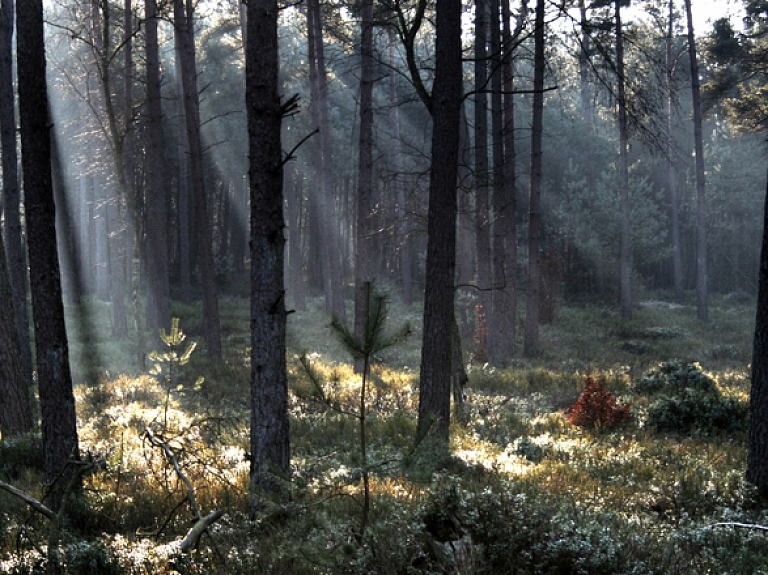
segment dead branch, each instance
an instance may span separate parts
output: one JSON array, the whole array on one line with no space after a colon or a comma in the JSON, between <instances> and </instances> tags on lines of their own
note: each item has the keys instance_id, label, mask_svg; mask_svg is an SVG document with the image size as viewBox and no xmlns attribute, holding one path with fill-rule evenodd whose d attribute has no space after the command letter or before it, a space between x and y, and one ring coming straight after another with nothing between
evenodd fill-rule
<instances>
[{"instance_id":1,"label":"dead branch","mask_svg":"<svg viewBox=\"0 0 768 575\"><path fill-rule=\"evenodd\" d=\"M757 524L748 524L736 522L718 522L710 526L711 528L718 527L731 527L748 529L762 531L768 531L768 526L761 525Z\"/></svg>"},{"instance_id":2,"label":"dead branch","mask_svg":"<svg viewBox=\"0 0 768 575\"><path fill-rule=\"evenodd\" d=\"M4 490L21 499L36 511L45 516L52 521L56 521L58 518L57 514L46 506L27 494L8 484L0 481L0 489Z\"/></svg>"},{"instance_id":3,"label":"dead branch","mask_svg":"<svg viewBox=\"0 0 768 575\"><path fill-rule=\"evenodd\" d=\"M179 548L182 553L186 554L196 546L201 536L205 533L208 528L225 514L225 510L218 510L204 517L200 518L188 532L184 539L179 543Z\"/></svg>"},{"instance_id":4,"label":"dead branch","mask_svg":"<svg viewBox=\"0 0 768 575\"><path fill-rule=\"evenodd\" d=\"M173 466L176 473L179 478L187 487L187 498L196 520L200 520L202 517L196 500L194 487L186 475L181 469L179 464L173 452L167 444L162 440L155 436L151 429L145 427L145 435L151 444L162 449L166 456Z\"/></svg>"}]
</instances>

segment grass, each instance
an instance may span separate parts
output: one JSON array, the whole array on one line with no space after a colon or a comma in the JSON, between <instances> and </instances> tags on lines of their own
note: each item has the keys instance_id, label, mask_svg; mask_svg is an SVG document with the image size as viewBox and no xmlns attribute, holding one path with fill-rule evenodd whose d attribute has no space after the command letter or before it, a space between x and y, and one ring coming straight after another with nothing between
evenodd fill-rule
<instances>
[{"instance_id":1,"label":"grass","mask_svg":"<svg viewBox=\"0 0 768 575\"><path fill-rule=\"evenodd\" d=\"M211 363L197 350L173 387L165 415L166 385L138 370L129 340L112 340L107 319L96 323L98 353L89 354L90 365L74 364L82 452L98 463L86 476L81 515L64 529L60 544L66 573L603 573L768 573L767 542L762 532L735 528L729 522L766 523L762 501L742 479L746 460L746 431L693 430L659 433L647 420L655 397L637 393L635 383L654 365L667 360L696 361L714 379L720 396L745 403L749 393L748 371L753 315L751 308L713 299L710 324L699 324L694 310L651 301L639 306L631 323L594 304L561 308L554 324L541 327L542 355L500 370L486 365L470 365L467 408L452 424L450 453L431 448L428 440L413 451L418 397L419 309L393 306L393 324L408 320L418 333L390 351L373 372L370 390L369 459L373 462L371 522L362 543L353 537L360 517L360 471L355 420L332 412L315 398L297 359L306 351L342 408L358 401L359 383L330 329L320 299L310 300L308 311L289 315L289 363L292 459L291 504L271 506L256 523L248 521L248 303L234 297L222 302L225 359ZM47 534L46 522L9 495L0 492L0 573L37 573L45 564ZM598 433L570 425L563 413L579 397L586 372L598 373L619 402L631 404L633 421L615 430ZM188 531L193 517L184 499L185 489L164 454L146 440L146 429L162 435L194 487L202 514L223 508L227 513L187 558L179 556L174 545ZM38 437L0 443L0 478L37 497L42 497L41 445ZM199 340L199 307L175 306L182 330ZM72 358L79 363L88 355L75 332ZM105 304L88 302L91 318L104 317ZM101 376L97 386L84 382L89 368Z\"/></svg>"}]
</instances>

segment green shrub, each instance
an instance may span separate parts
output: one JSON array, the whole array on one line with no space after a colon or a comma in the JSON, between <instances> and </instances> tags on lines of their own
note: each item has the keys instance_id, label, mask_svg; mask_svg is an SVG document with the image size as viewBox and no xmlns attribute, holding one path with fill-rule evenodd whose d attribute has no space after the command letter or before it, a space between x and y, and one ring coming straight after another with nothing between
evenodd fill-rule
<instances>
[{"instance_id":1,"label":"green shrub","mask_svg":"<svg viewBox=\"0 0 768 575\"><path fill-rule=\"evenodd\" d=\"M42 440L40 433L29 433L21 436L4 439L0 444L0 475L9 479L13 479L17 477L23 468L34 469L39 471L43 471L44 459Z\"/></svg>"},{"instance_id":2,"label":"green shrub","mask_svg":"<svg viewBox=\"0 0 768 575\"><path fill-rule=\"evenodd\" d=\"M734 398L724 398L716 394L708 393L690 387L674 397L662 397L649 406L648 417L648 423L660 431L687 433L695 429L706 432L718 431L741 431L747 429L748 423L748 405Z\"/></svg>"},{"instance_id":3,"label":"green shrub","mask_svg":"<svg viewBox=\"0 0 768 575\"><path fill-rule=\"evenodd\" d=\"M717 394L717 389L714 379L704 372L697 363L687 363L676 361L668 361L660 364L649 372L635 384L635 388L638 393L649 395L659 393L664 393L670 395L679 395L689 388L705 394Z\"/></svg>"}]
</instances>

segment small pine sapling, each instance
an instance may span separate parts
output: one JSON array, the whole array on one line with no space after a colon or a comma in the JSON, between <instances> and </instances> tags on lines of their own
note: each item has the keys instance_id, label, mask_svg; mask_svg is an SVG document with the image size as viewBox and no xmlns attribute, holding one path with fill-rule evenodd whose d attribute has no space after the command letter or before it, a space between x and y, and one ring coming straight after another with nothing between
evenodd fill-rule
<instances>
[{"instance_id":1,"label":"small pine sapling","mask_svg":"<svg viewBox=\"0 0 768 575\"><path fill-rule=\"evenodd\" d=\"M363 488L362 516L358 539L362 542L369 519L370 511L370 473L371 467L368 463L367 446L367 409L366 396L371 365L377 358L378 353L404 340L411 332L410 324L406 324L392 334L385 334L388 311L389 297L374 290L373 282L365 282L363 288L367 314L362 337L358 337L335 315L332 319L331 326L336 332L342 344L352 356L355 362L361 362L363 368L361 372L361 385L358 410L354 412L343 410L326 394L319 375L312 367L307 357L303 355L300 360L317 393L317 397L330 408L340 413L352 416L359 421L359 442Z\"/></svg>"},{"instance_id":2,"label":"small pine sapling","mask_svg":"<svg viewBox=\"0 0 768 575\"><path fill-rule=\"evenodd\" d=\"M167 347L168 351L161 353L156 350L149 353L148 357L154 364L149 373L156 376L160 381L164 381L166 389L166 399L164 409L163 431L167 428L167 417L171 392L178 375L179 367L186 365L196 347L196 342L190 342L186 349L182 352L181 347L187 336L179 327L179 318L173 318L170 332L166 333L165 329L160 329L160 338ZM196 389L204 381L201 376L195 383ZM168 365L167 372L163 375L163 364ZM181 389L182 385L178 385L176 389Z\"/></svg>"},{"instance_id":3,"label":"small pine sapling","mask_svg":"<svg viewBox=\"0 0 768 575\"><path fill-rule=\"evenodd\" d=\"M629 404L619 405L611 392L600 382L589 374L585 378L585 386L584 390L576 402L566 412L566 419L573 425L599 431L615 428L626 422L631 416L631 409Z\"/></svg>"}]
</instances>

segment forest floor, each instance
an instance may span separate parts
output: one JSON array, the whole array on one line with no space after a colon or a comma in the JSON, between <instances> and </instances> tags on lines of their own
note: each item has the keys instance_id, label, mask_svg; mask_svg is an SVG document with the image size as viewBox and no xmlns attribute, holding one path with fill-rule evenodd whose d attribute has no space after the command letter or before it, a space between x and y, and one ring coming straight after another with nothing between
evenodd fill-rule
<instances>
[{"instance_id":1,"label":"forest floor","mask_svg":"<svg viewBox=\"0 0 768 575\"><path fill-rule=\"evenodd\" d=\"M768 573L768 550L766 504L743 479L746 460L747 410L754 302L737 296L712 298L709 323L698 323L693 305L677 305L667 296L655 293L636 304L634 320L624 322L614 310L596 303L560 305L551 324L541 326L541 356L500 369L469 361L478 344L469 324L463 337L469 375L466 404L454 412L449 452L427 439L415 441L421 309L393 304L389 318L393 330L408 320L414 333L403 343L386 351L373 370L367 397L367 467L371 474L371 518L360 537L363 492L358 419L360 384L318 298L309 301L309 309L289 315L289 361L292 475L280 478L291 494L291 503L266 505L257 522L248 521L249 426L248 301L234 297L221 300L225 359L208 361L202 342L184 366L159 339L156 360L139 369L133 340L111 338L107 305L91 301L84 310L68 309L81 446L86 460L83 495L70 506L70 519L59 532L12 495L0 491L0 573L44 573L51 543L58 550L63 574L211 573L462 573L583 573L587 574ZM40 435L0 443L0 479L39 499L43 497ZM191 552L181 553L179 544L197 521L190 492L202 515L225 511ZM174 349L180 356L201 333L200 307L174 305L174 313L189 338ZM605 388L583 397L587 375ZM312 365L314 384L304 365Z\"/></svg>"}]
</instances>

